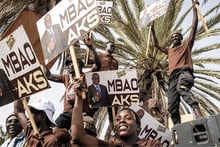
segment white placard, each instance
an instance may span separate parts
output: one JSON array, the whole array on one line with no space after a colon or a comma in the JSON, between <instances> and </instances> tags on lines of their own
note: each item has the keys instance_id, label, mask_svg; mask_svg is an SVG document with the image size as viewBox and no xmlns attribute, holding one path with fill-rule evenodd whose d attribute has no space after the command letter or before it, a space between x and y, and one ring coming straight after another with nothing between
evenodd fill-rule
<instances>
[{"instance_id":1,"label":"white placard","mask_svg":"<svg viewBox=\"0 0 220 147\"><path fill-rule=\"evenodd\" d=\"M169 129L164 126L164 125L159 122L148 113L141 107L136 104L133 104L129 107L132 109L136 112L141 111L145 113L142 113L141 124L141 130L139 134L139 137L142 138L157 140L158 140L164 145L162 146L168 147L172 140L172 134Z\"/></svg>"}]
</instances>

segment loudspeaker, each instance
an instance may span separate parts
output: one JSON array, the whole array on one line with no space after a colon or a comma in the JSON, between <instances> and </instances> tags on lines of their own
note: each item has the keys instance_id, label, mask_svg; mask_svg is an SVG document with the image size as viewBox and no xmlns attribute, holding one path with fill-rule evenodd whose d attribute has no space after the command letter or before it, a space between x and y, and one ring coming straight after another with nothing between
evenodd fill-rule
<instances>
[{"instance_id":1,"label":"loudspeaker","mask_svg":"<svg viewBox=\"0 0 220 147\"><path fill-rule=\"evenodd\" d=\"M212 116L211 116L201 119L191 121L180 124L175 125L172 129L173 146L176 147L181 147L185 146L190 147L201 146L205 147L214 146L220 146L220 114Z\"/></svg>"}]
</instances>

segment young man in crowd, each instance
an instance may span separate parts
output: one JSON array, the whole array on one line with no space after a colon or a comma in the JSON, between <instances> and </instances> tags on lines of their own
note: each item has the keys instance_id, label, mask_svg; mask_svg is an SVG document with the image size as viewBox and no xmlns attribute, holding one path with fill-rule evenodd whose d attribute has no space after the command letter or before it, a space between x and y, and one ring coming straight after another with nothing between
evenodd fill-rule
<instances>
[{"instance_id":1,"label":"young man in crowd","mask_svg":"<svg viewBox=\"0 0 220 147\"><path fill-rule=\"evenodd\" d=\"M196 6L199 2L197 1L192 0L193 12L193 19L191 29L189 36L189 37L184 43L180 42L184 39L181 33L182 32L176 31L171 34L171 39L173 46L171 47L163 47L159 45L154 28L154 23L151 23L152 28L151 30L154 43L156 48L160 50L162 52L168 55L169 72L170 72L169 82L168 97L168 110L171 116L171 118L173 122L173 124L176 124L181 123L180 113L179 112L180 96L192 107L196 114L198 118L202 118L203 116L199 108L198 102L194 100L190 93L190 90L194 84L193 67L193 63L192 59L191 54L192 49L196 35L196 32L198 23L198 19Z\"/></svg>"},{"instance_id":2,"label":"young man in crowd","mask_svg":"<svg viewBox=\"0 0 220 147\"><path fill-rule=\"evenodd\" d=\"M24 130L25 134L25 145L29 147L29 146L33 147L44 146L58 147L62 145L63 144L70 143L70 135L67 130L60 130L57 128L53 130L54 127L56 127L56 123L53 119L53 115L55 111L55 108L53 104L49 100L42 98L37 98L31 101L29 101L28 105L30 109L31 114L36 125L37 131L33 129L34 127L32 123L31 125L30 119L26 116L25 111L25 110L21 101L22 100L18 100L14 102L14 110L17 117L20 123Z\"/></svg>"}]
</instances>

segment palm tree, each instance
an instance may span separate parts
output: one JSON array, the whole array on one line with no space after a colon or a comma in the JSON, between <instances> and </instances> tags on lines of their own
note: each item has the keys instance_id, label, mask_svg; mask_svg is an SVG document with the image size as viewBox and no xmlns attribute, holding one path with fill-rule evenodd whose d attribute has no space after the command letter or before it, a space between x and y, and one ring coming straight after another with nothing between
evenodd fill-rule
<instances>
[{"instance_id":1,"label":"palm tree","mask_svg":"<svg viewBox=\"0 0 220 147\"><path fill-rule=\"evenodd\" d=\"M136 68L137 70L140 89L145 90L148 98L154 98L161 101L165 109L167 108L167 100L166 93L168 85L168 70L167 57L159 51L154 48L152 43L150 43L148 53L146 56L148 34L149 30L147 26L143 28L139 28L139 19L140 13L144 8L144 1L142 0L137 1L135 0L126 1L128 0L115 0L113 2L113 6L112 24L104 24L100 25L94 30L95 45L98 49L104 49L104 45L103 41L110 40L116 42L116 50L115 55L119 62L121 68ZM219 69L216 68L211 70L206 68L209 64L213 64L219 66L220 58L218 57L213 58L209 52L215 52L219 51L220 44L217 42L204 44L201 46L195 45L201 42L207 42L207 39L214 38L220 34L219 23L220 15L216 12L219 7L218 3L212 6L204 15L209 29L209 34L207 35L203 26L199 24L194 48L192 53L192 57L194 62L195 74L195 85L192 89L192 94L200 103L202 111L206 115L211 115L219 113L220 87L218 86L220 78ZM183 25L184 21L188 17L192 7L190 7L183 11L181 8L188 3L181 0L171 0L168 7L166 14L155 21L156 32L160 43L166 46L170 46L169 37L172 31ZM191 108L182 101L181 104L181 114L192 113ZM190 25L185 27L184 38L186 38L190 29ZM95 37L95 36L103 36L101 37ZM205 54L207 56L201 56Z\"/></svg>"},{"instance_id":2,"label":"palm tree","mask_svg":"<svg viewBox=\"0 0 220 147\"><path fill-rule=\"evenodd\" d=\"M144 9L145 1L143 0L113 0L112 19L112 23L108 24L101 24L91 33L94 40L94 44L98 50L104 50L104 42L110 40L116 42L116 51L114 55L118 60L120 64L120 68L133 68L137 69L139 85L141 89L146 91L146 98L155 98L161 101L165 109L167 106L167 100L166 93L168 85L167 61L167 57L159 51L154 48L152 43L150 42L148 51L146 56L147 41L149 29L147 26L142 28L139 27L139 20L140 12ZM215 39L219 36L220 32L219 22L220 18L220 14L218 13L219 5L217 3L211 6L203 15L206 20L207 25L209 29L209 34L206 34L205 30L201 24L199 24L194 48L192 53L193 63L194 61L195 84L192 90L192 95L200 102L203 113L206 115L216 114L220 112L219 108L220 94L220 86L219 88L220 75L219 68L210 68L210 65L214 65L215 67L219 67L220 61L219 56L213 56L213 54L218 53L220 47L220 43L211 41L210 40L214 38ZM161 44L168 46L170 45L169 36L172 31L184 25L184 38L186 38L191 27L184 24L190 16L191 6L183 10L182 8L186 5L188 1L178 0L170 0L166 14L155 21L155 27L158 38ZM9 9L12 10L8 16L2 15L0 22L4 22L11 23L11 19L24 4L27 4L32 0L28 1L23 0L17 1L6 1L6 0L0 3L2 14L7 14ZM35 0L35 4L38 6L38 10L45 13L56 0L42 1ZM181 114L190 113L191 109L183 102L181 104ZM5 27L1 27L0 32L4 31ZM9 6L8 9L3 9L3 6ZM208 1L203 5L209 5Z\"/></svg>"},{"instance_id":3,"label":"palm tree","mask_svg":"<svg viewBox=\"0 0 220 147\"><path fill-rule=\"evenodd\" d=\"M145 97L159 99L163 104L165 108L167 99L166 95L168 78L167 69L167 57L159 51L154 48L152 43L150 43L148 53L146 56L146 51L148 35L149 30L147 26L143 28L138 28L139 16L144 7L144 1L142 0L137 1L133 0L128 1L126 0L117 0L113 2L113 14L112 23L99 25L94 31L94 37L96 33L100 35L105 39L96 38L95 44L98 49L103 49L103 40L111 40L116 42L116 51L115 55L119 61L122 68L127 67L137 69L140 89L144 89L148 95ZM192 93L195 99L196 99L200 102L204 115L216 114L220 111L217 103L215 102L220 100L220 87L216 81L220 79L220 75L218 69L207 69L208 64L219 65L220 61L219 57L212 57L209 52L216 52L219 48L220 44L218 42L202 44L204 46L195 46L192 53L192 57L194 62L195 74L195 85L192 89ZM188 17L192 7L187 8L184 12L181 8L188 3L181 0L171 0L168 7L166 14L155 21L156 34L160 34L158 38L161 44L170 46L169 37L172 31L183 25L184 21ZM219 9L219 4L215 4L204 14L209 30L209 34L207 35L202 24L199 24L195 44L208 41L206 40L220 35L219 22L220 14L215 12ZM191 111L189 107L182 101L181 113L190 113ZM186 37L190 29L190 25L185 27L184 38ZM205 54L207 56L201 56Z\"/></svg>"}]
</instances>

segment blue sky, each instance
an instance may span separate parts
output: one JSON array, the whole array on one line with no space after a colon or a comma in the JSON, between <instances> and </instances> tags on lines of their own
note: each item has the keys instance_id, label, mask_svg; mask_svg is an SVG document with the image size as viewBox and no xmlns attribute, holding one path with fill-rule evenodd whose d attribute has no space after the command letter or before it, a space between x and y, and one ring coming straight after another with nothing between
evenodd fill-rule
<instances>
[{"instance_id":1,"label":"blue sky","mask_svg":"<svg viewBox=\"0 0 220 147\"><path fill-rule=\"evenodd\" d=\"M60 102L60 100L62 96L64 93L64 85L62 84L57 83L53 82L50 82L51 88L38 93L32 96L31 97L31 98L42 97L46 98L52 101L55 105L56 111L54 117L55 118L62 112L63 108L63 102ZM13 112L13 103L0 107L0 126L2 126L5 132L5 120L8 115L12 112ZM203 13L213 6L219 3L220 2L216 0L212 0L212 1L205 5L200 5L200 6L202 13ZM191 2L192 1L189 0L185 1L185 4L183 8L184 9L183 11L189 6L191 6ZM219 40L219 36L211 39L211 41L216 42L220 41ZM156 1L154 0L146 0L146 3L149 5ZM184 24L190 23L191 25L191 18L188 18ZM53 73L56 73L56 65L55 65L52 70ZM207 66L207 68L213 68L211 64L210 66ZM219 57L220 52L216 55ZM202 0L200 0L200 3L202 3ZM217 12L215 13L219 13L220 11L220 10ZM199 47L199 43L194 45L198 45ZM184 28L184 26L180 26L183 28ZM218 68L220 69L219 66ZM187 22L188 21L190 22Z\"/></svg>"}]
</instances>

